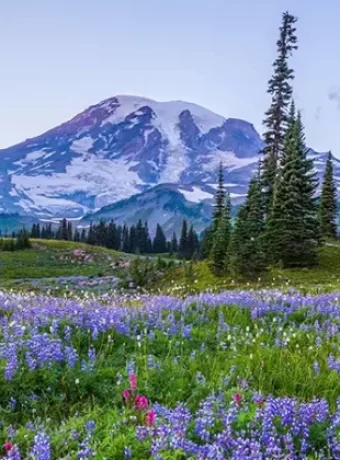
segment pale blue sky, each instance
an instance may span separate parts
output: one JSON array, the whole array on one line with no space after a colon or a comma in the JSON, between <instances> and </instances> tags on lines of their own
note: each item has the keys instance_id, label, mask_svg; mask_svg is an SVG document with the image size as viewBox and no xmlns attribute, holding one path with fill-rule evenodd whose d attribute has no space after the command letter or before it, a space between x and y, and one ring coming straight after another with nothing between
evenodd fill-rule
<instances>
[{"instance_id":1,"label":"pale blue sky","mask_svg":"<svg viewBox=\"0 0 340 460\"><path fill-rule=\"evenodd\" d=\"M197 103L227 117L238 117L250 121L262 132L262 119L269 102L266 89L271 70L282 12L287 9L298 17L299 50L294 59L296 74L295 93L297 104L303 111L308 144L318 150L331 150L340 158L340 60L339 56L340 32L340 0L332 0L81 0L0 0L0 58L1 68L0 91L0 147L5 147L41 133L70 118L90 105L117 94L133 94L163 100L183 100Z\"/></svg>"}]
</instances>

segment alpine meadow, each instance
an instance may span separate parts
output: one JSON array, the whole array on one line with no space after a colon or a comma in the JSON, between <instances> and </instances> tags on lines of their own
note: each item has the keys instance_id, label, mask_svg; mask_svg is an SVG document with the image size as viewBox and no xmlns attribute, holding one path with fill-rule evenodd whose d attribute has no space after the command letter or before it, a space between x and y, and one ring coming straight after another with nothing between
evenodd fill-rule
<instances>
[{"instance_id":1,"label":"alpine meadow","mask_svg":"<svg viewBox=\"0 0 340 460\"><path fill-rule=\"evenodd\" d=\"M318 153L309 147L306 111L300 104L293 64L299 62L309 43L299 41L299 20L289 12L282 13L271 76L267 88L268 109L264 112L261 137L251 123L235 118L225 118L198 105L181 101L162 102L135 96L111 97L39 136L0 151L0 458L16 460L248 460L340 460L340 251L338 211L340 160L330 152ZM74 42L81 51L85 47L94 64L78 63L95 67L95 34L107 33L103 14L99 30L94 23L91 42L83 44L73 31ZM146 33L163 34L151 21L142 28L138 22L141 43ZM68 37L73 8L70 4L60 31ZM44 38L53 50L53 19ZM127 33L118 45L127 49L132 42ZM177 17L179 34L186 13L184 3L181 17ZM111 23L112 28L121 27L117 8L117 19ZM123 65L116 60L114 72L121 73ZM142 65L134 80L144 80ZM150 18L156 11L144 4ZM66 70L70 55L66 54L64 64ZM142 52L142 44L132 43ZM85 22L84 11L77 12Z\"/></svg>"}]
</instances>

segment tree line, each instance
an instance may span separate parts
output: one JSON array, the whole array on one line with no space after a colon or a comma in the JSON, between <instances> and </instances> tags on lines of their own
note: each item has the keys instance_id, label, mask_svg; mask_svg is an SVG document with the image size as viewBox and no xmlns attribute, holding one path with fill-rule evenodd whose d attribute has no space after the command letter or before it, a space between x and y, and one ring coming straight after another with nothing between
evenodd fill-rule
<instances>
[{"instance_id":1,"label":"tree line","mask_svg":"<svg viewBox=\"0 0 340 460\"><path fill-rule=\"evenodd\" d=\"M200 253L200 243L199 238L192 225L188 226L187 220L183 220L181 232L179 240L174 232L171 239L167 239L164 231L161 225L157 223L155 234L153 238L150 235L147 222L143 223L140 219L137 224L129 227L126 225L118 225L113 221L107 223L103 220L96 224L91 223L88 229L84 229L73 228L72 222L66 219L62 219L59 224L58 228L54 229L51 223L43 225L39 223L33 225L30 232L30 238L53 239L80 242L92 245L97 245L106 247L111 249L128 253L153 254L161 254L170 253L184 259L198 258Z\"/></svg>"},{"instance_id":2,"label":"tree line","mask_svg":"<svg viewBox=\"0 0 340 460\"><path fill-rule=\"evenodd\" d=\"M220 166L213 221L211 227L207 230L202 244L204 253L210 261L211 267L215 274L220 275L232 270L251 278L273 264L285 267L308 267L317 264L318 247L328 237L333 238L337 236L336 218L337 214L336 195L331 152L328 158L323 181L320 199L315 198L318 185L317 173L312 162L308 157L301 112L296 109L293 97L293 87L294 71L289 64L290 57L297 48L296 25L297 19L287 12L283 14L279 38L277 42L277 56L273 65L273 73L268 85L268 92L271 96L271 105L265 114L264 125L266 129L264 136L264 147L260 153L259 167L250 183L245 202L240 209L233 227L230 218L230 199L223 182L223 165Z\"/></svg>"}]
</instances>

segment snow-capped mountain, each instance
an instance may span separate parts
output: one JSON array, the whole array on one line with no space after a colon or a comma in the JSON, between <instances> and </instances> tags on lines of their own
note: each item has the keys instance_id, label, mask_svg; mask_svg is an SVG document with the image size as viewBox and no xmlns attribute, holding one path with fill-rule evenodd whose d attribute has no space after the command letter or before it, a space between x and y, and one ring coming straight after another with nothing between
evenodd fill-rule
<instances>
[{"instance_id":1,"label":"snow-capped mountain","mask_svg":"<svg viewBox=\"0 0 340 460\"><path fill-rule=\"evenodd\" d=\"M203 224L207 217L204 204L209 205L216 189L217 171L221 160L225 166L225 180L234 204L242 201L246 193L249 180L255 170L262 143L260 136L251 124L239 119L225 118L197 105L180 101L160 102L133 96L116 96L89 108L69 121L33 139L0 151L0 211L44 218L59 217L80 218L91 213L98 216L103 212L107 217L109 208L115 214L124 206L122 214L127 221L135 219L139 209L133 209L148 201L159 208L157 213L153 212L152 220L157 218L167 226L177 215L173 205L171 217L163 208L163 204L169 211L169 196L182 210L184 216L193 204L201 205L198 218ZM322 173L327 154L311 152L317 169ZM340 191L340 160L334 159L335 175ZM159 188L159 184L174 184L165 186ZM138 200L131 199L138 194ZM163 209L163 219L159 212Z\"/></svg>"},{"instance_id":2,"label":"snow-capped mountain","mask_svg":"<svg viewBox=\"0 0 340 460\"><path fill-rule=\"evenodd\" d=\"M244 194L262 140L251 124L241 120L226 119L194 104L182 102L169 102L161 103L142 98L129 96L118 96L91 107L71 120L33 139L0 151L1 164L0 203L4 211L31 214L44 217L55 216L78 217L111 203L128 198L161 183L197 184L201 187L210 186L211 192L216 182L216 172L221 159L225 165L227 182L230 182L235 198Z\"/></svg>"}]
</instances>

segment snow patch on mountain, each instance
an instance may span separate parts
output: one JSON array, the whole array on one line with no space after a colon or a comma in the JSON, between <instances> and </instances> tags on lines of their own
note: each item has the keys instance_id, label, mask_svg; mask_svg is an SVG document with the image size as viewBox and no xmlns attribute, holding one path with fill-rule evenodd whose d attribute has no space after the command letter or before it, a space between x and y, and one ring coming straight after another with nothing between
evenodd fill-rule
<instances>
[{"instance_id":1,"label":"snow patch on mountain","mask_svg":"<svg viewBox=\"0 0 340 460\"><path fill-rule=\"evenodd\" d=\"M240 158L236 157L234 153L229 151L228 152L217 150L209 154L204 157L204 163L202 163L202 170L207 172L216 171L221 163L222 163L224 167L231 171L235 169L250 165L254 163L254 157L248 158Z\"/></svg>"},{"instance_id":2,"label":"snow patch on mountain","mask_svg":"<svg viewBox=\"0 0 340 460\"><path fill-rule=\"evenodd\" d=\"M85 136L72 142L71 146L70 144L70 149L75 152L78 153L82 153L86 152L93 146L93 142L94 142L92 138L88 136Z\"/></svg>"},{"instance_id":3,"label":"snow patch on mountain","mask_svg":"<svg viewBox=\"0 0 340 460\"><path fill-rule=\"evenodd\" d=\"M212 200L214 196L212 193L210 193L206 192L199 187L198 186L194 186L189 189L184 189L180 187L179 189L180 193L182 193L187 200L191 202L198 203L205 200Z\"/></svg>"}]
</instances>

